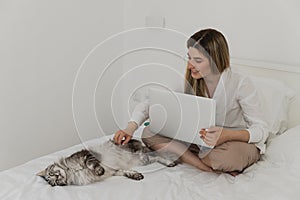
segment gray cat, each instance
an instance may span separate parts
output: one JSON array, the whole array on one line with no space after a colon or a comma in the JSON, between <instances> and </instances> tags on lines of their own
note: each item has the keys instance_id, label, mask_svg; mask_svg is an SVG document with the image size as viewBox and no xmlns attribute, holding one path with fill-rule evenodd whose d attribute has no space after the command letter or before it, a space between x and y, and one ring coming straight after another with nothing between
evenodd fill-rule
<instances>
[{"instance_id":1,"label":"gray cat","mask_svg":"<svg viewBox=\"0 0 300 200\"><path fill-rule=\"evenodd\" d=\"M140 180L144 178L142 174L131 169L132 167L137 166L146 165L155 162L159 162L169 167L173 167L177 164L176 155L168 154L159 154L142 145L140 141L136 140L132 140L125 145L117 145L111 140L109 140L100 145L92 147L88 150L85 149L75 153L68 157L62 158L57 162L49 166L44 170L37 174L42 177L52 186L79 185L84 185L96 182L112 176L125 176L131 179Z\"/></svg>"}]
</instances>

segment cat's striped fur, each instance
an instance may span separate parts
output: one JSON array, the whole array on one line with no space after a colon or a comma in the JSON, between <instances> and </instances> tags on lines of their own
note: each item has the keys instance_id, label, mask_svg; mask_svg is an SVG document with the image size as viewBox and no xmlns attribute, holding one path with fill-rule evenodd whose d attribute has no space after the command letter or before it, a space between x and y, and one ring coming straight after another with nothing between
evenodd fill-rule
<instances>
[{"instance_id":1,"label":"cat's striped fur","mask_svg":"<svg viewBox=\"0 0 300 200\"><path fill-rule=\"evenodd\" d=\"M142 145L140 141L136 140L132 140L125 145L116 145L111 139L98 146L94 146L88 150L85 149L77 152L68 157L63 158L51 165L41 172L37 174L44 178L49 184L53 186L76 185L84 185L99 181L112 176L125 176L132 179L137 180L143 179L143 175L136 171L131 170L132 167L137 166L146 165L155 162L159 162L167 166L171 167L176 165L176 156L171 154L163 155L157 153Z\"/></svg>"}]
</instances>

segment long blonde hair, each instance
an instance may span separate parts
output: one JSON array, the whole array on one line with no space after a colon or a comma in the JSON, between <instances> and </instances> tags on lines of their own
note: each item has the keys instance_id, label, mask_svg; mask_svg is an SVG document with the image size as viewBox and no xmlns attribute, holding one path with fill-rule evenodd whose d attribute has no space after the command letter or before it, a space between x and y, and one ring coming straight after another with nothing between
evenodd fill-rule
<instances>
[{"instance_id":1,"label":"long blonde hair","mask_svg":"<svg viewBox=\"0 0 300 200\"><path fill-rule=\"evenodd\" d=\"M209 59L211 70L213 74L222 73L226 69L230 67L229 48L226 40L222 33L216 30L212 29L205 29L197 32L192 35L187 41L187 48L193 47L199 50L203 55ZM208 93L207 89L206 84L203 78L198 79L194 79L191 75L191 71L187 67L185 75L185 93L191 94L199 96L206 96Z\"/></svg>"}]
</instances>

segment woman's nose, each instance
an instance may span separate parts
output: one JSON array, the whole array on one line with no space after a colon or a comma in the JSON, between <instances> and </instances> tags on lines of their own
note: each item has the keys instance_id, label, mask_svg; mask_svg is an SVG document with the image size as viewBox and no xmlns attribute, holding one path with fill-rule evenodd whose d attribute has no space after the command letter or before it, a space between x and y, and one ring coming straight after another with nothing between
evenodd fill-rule
<instances>
[{"instance_id":1,"label":"woman's nose","mask_svg":"<svg viewBox=\"0 0 300 200\"><path fill-rule=\"evenodd\" d=\"M189 60L188 65L188 69L191 69L195 67Z\"/></svg>"}]
</instances>

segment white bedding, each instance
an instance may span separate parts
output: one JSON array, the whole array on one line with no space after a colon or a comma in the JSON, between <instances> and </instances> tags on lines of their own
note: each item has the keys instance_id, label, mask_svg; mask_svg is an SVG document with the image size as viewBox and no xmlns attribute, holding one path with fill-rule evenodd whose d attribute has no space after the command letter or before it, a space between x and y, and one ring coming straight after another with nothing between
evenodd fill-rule
<instances>
[{"instance_id":1,"label":"white bedding","mask_svg":"<svg viewBox=\"0 0 300 200\"><path fill-rule=\"evenodd\" d=\"M62 200L89 199L114 199L140 199L207 199L211 200L216 199L228 200L261 199L279 200L296 199L300 198L300 176L298 172L300 171L300 125L299 125L272 139L262 160L245 170L243 174L233 177L227 174L206 173L184 164L179 165L173 168L167 168L157 163L147 166L135 168L143 173L145 178L140 181L131 180L124 177L112 177L101 182L85 186L76 186L52 187L35 174L57 159L61 156L67 156L82 148L82 144L36 159L17 167L4 171L0 173L0 199L27 200L39 199L46 200L64 199ZM84 144L91 145L102 142L112 136L92 140ZM141 132L141 128L137 131Z\"/></svg>"}]
</instances>

